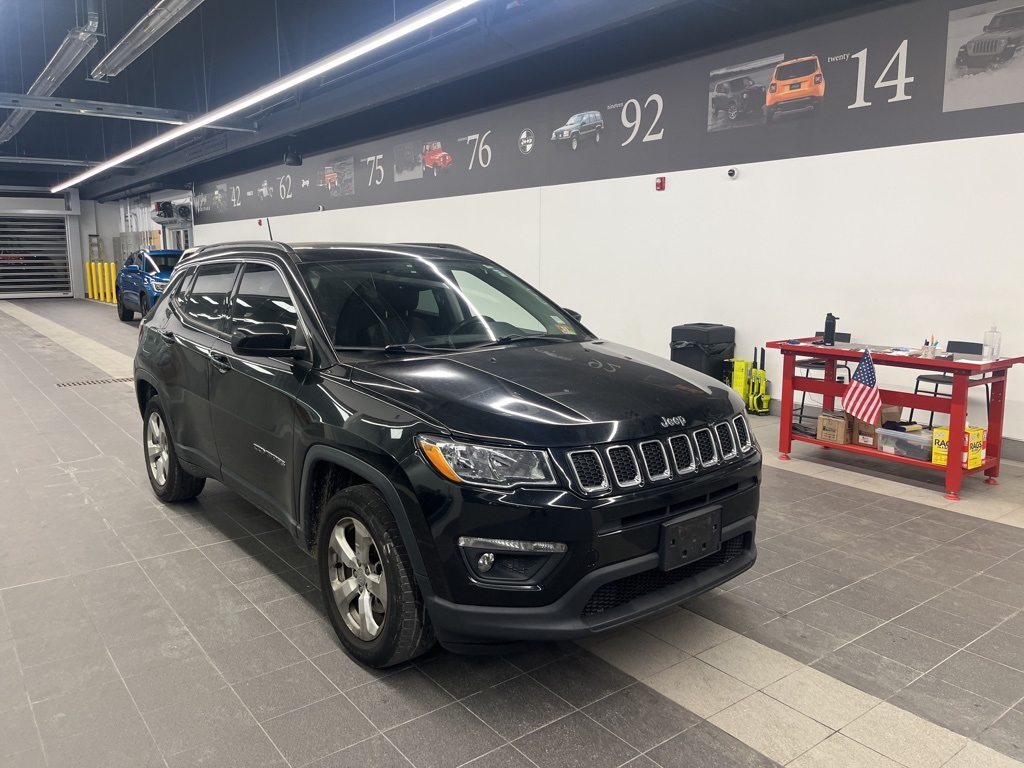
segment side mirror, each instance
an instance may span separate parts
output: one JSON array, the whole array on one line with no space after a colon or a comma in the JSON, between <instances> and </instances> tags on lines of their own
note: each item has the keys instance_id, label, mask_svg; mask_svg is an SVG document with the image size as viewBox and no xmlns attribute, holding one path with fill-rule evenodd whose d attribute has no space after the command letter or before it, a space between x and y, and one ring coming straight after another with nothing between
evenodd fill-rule
<instances>
[{"instance_id":1,"label":"side mirror","mask_svg":"<svg viewBox=\"0 0 1024 768\"><path fill-rule=\"evenodd\" d=\"M236 354L257 357L302 357L306 351L305 347L292 345L292 333L285 325L273 323L265 323L241 328L234 332L231 338L231 347Z\"/></svg>"},{"instance_id":2,"label":"side mirror","mask_svg":"<svg viewBox=\"0 0 1024 768\"><path fill-rule=\"evenodd\" d=\"M989 25L985 25L983 28L983 32L987 32L986 33L990 31L990 27Z\"/></svg>"},{"instance_id":3,"label":"side mirror","mask_svg":"<svg viewBox=\"0 0 1024 768\"><path fill-rule=\"evenodd\" d=\"M126 265L125 270L128 272L133 273L137 273L141 271L141 267L136 264Z\"/></svg>"},{"instance_id":4,"label":"side mirror","mask_svg":"<svg viewBox=\"0 0 1024 768\"><path fill-rule=\"evenodd\" d=\"M567 314L577 321L582 322L582 315L578 312L571 309L565 308L563 306L562 310Z\"/></svg>"}]
</instances>

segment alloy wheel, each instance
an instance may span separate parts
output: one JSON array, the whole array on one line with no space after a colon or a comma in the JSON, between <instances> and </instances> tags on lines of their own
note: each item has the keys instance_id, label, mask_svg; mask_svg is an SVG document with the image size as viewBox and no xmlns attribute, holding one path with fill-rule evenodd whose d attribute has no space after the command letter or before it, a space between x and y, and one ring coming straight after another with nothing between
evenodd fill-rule
<instances>
[{"instance_id":1,"label":"alloy wheel","mask_svg":"<svg viewBox=\"0 0 1024 768\"><path fill-rule=\"evenodd\" d=\"M170 458L166 428L159 412L153 412L149 418L146 433L146 444L150 473L158 485L166 485L167 479L169 462Z\"/></svg>"},{"instance_id":2,"label":"alloy wheel","mask_svg":"<svg viewBox=\"0 0 1024 768\"><path fill-rule=\"evenodd\" d=\"M332 594L347 628L360 640L371 641L381 633L386 617L388 590L387 580L377 546L365 525L355 518L347 517L339 520L332 533L329 545L329 563Z\"/></svg>"}]
</instances>

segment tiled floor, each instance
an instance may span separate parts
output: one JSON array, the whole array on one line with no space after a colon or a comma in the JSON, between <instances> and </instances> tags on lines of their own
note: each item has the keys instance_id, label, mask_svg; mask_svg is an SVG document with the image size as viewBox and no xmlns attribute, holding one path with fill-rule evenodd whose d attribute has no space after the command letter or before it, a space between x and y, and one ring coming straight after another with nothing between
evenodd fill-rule
<instances>
[{"instance_id":1,"label":"tiled floor","mask_svg":"<svg viewBox=\"0 0 1024 768\"><path fill-rule=\"evenodd\" d=\"M1024 703L1024 466L1009 464L994 489L971 480L960 503L945 502L937 476L802 446L785 465L771 451L777 420L755 422L767 450L756 569L705 597L609 635L507 657L461 657L438 651L400 669L372 673L342 653L323 615L310 561L275 524L215 482L193 504L165 506L154 501L142 466L139 417L130 386L120 383L56 386L129 376L136 323L119 324L111 307L76 300L0 303L0 766L245 766L617 766L976 767L1024 765Z\"/></svg>"}]
</instances>

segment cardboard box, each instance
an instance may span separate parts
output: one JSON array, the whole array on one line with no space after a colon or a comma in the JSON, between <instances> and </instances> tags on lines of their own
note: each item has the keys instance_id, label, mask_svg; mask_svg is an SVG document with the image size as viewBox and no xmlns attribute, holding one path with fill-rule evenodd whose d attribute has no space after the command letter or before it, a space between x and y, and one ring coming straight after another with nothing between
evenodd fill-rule
<instances>
[{"instance_id":1,"label":"cardboard box","mask_svg":"<svg viewBox=\"0 0 1024 768\"><path fill-rule=\"evenodd\" d=\"M840 413L823 413L818 417L817 426L817 439L826 442L841 444L847 444L852 441L853 427L853 417Z\"/></svg>"},{"instance_id":2,"label":"cardboard box","mask_svg":"<svg viewBox=\"0 0 1024 768\"><path fill-rule=\"evenodd\" d=\"M879 425L871 424L855 418L852 443L878 449L878 442L876 432L877 428L889 421L900 421L902 409L898 406L888 405L882 405Z\"/></svg>"},{"instance_id":3,"label":"cardboard box","mask_svg":"<svg viewBox=\"0 0 1024 768\"><path fill-rule=\"evenodd\" d=\"M987 432L984 428L968 426L964 432L962 444L962 468L971 469L979 467L985 461L987 445ZM948 451L950 435L949 427L935 427L933 435L932 464L946 466L948 459Z\"/></svg>"}]
</instances>

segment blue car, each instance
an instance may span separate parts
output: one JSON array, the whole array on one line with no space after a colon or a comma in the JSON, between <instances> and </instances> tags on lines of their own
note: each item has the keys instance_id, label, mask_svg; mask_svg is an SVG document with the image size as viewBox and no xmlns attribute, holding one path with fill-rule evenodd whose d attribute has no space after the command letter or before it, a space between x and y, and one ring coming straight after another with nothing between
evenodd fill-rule
<instances>
[{"instance_id":1,"label":"blue car","mask_svg":"<svg viewBox=\"0 0 1024 768\"><path fill-rule=\"evenodd\" d=\"M116 300L119 319L123 321L131 321L136 311L144 316L162 293L166 286L173 269L181 257L182 250L141 250L130 255L117 275L115 286Z\"/></svg>"}]
</instances>

